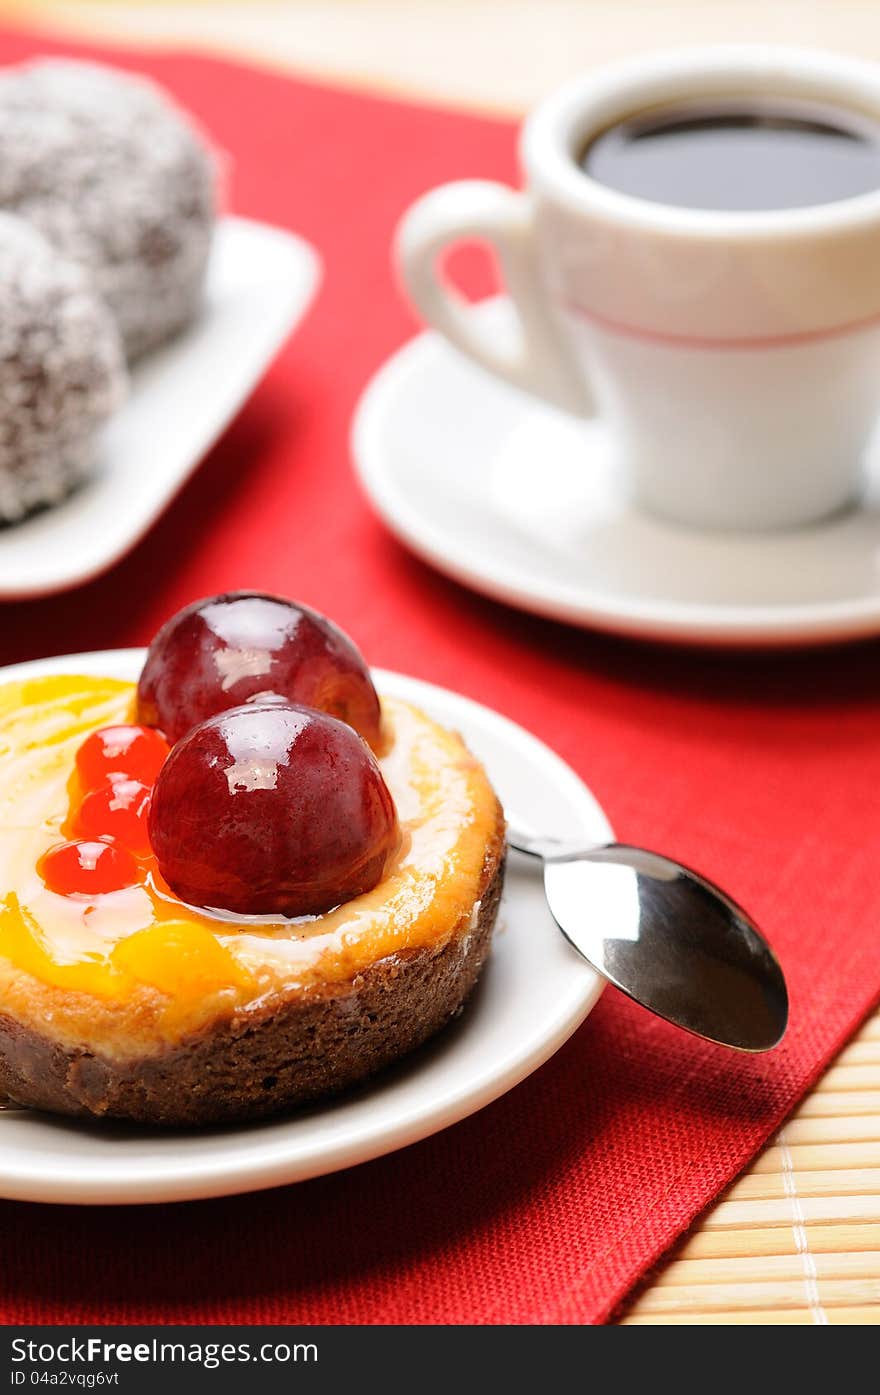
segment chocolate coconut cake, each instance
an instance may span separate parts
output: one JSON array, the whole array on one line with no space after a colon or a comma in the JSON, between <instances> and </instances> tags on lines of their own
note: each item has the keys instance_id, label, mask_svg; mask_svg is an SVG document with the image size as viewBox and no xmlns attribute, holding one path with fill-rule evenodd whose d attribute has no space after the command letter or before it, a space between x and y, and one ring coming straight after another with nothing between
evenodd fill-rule
<instances>
[{"instance_id":1,"label":"chocolate coconut cake","mask_svg":"<svg viewBox=\"0 0 880 1395\"><path fill-rule=\"evenodd\" d=\"M33 226L10 214L0 214L0 521L15 521L37 506L58 502L90 468L93 460L95 431L125 396L126 374L118 330L108 308L94 291L84 271L57 252Z\"/></svg>"},{"instance_id":2,"label":"chocolate coconut cake","mask_svg":"<svg viewBox=\"0 0 880 1395\"><path fill-rule=\"evenodd\" d=\"M144 78L96 64L51 59L0 70L0 207L26 218L67 258L80 264L115 316L127 354L131 358L162 342L192 319L200 302L215 215L216 171L215 160L191 121L158 86Z\"/></svg>"}]
</instances>

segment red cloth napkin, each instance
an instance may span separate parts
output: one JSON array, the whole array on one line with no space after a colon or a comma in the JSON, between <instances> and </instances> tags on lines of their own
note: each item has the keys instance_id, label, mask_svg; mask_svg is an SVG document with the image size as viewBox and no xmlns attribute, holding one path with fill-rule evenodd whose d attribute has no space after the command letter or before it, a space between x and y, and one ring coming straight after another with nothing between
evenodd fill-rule
<instances>
[{"instance_id":1,"label":"red cloth napkin","mask_svg":"<svg viewBox=\"0 0 880 1395\"><path fill-rule=\"evenodd\" d=\"M515 179L514 128L509 124L363 96L205 58L103 54L155 75L198 115L233 159L232 200L235 210L298 230L318 246L325 261L325 283L310 317L210 458L136 552L108 576L64 597L0 608L0 661L148 641L160 622L187 600L228 587L255 586L293 594L326 611L355 636L373 662L455 688L492 705L547 740L590 782L622 837L667 849L722 881L766 926L789 974L793 1016L784 1046L764 1058L741 1058L678 1033L609 990L586 1023L550 1063L496 1104L430 1140L345 1173L250 1197L155 1208L80 1209L1 1204L0 1318L22 1322L584 1323L606 1320L630 1287L757 1150L875 1002L880 991L878 813L880 794L880 666L875 645L812 653L740 656L638 646L532 619L471 595L414 560L375 521L352 479L347 434L353 405L372 371L415 329L389 271L389 240L397 215L426 187L462 175ZM3 61L61 47L18 35L0 40Z\"/></svg>"}]
</instances>

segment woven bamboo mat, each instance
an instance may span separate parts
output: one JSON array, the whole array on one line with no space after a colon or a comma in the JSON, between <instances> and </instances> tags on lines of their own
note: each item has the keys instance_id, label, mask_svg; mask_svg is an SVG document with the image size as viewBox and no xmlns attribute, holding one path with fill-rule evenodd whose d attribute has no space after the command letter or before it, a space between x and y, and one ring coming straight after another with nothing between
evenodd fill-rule
<instances>
[{"instance_id":1,"label":"woven bamboo mat","mask_svg":"<svg viewBox=\"0 0 880 1395\"><path fill-rule=\"evenodd\" d=\"M871 0L686 0L525 0L513 5L487 0L210 0L0 0L0 16L81 35L131 43L186 44L392 90L427 95L454 103L519 113L560 80L609 59L663 45L709 41L797 41L880 58L880 6ZM659 1269L623 1318L627 1324L880 1323L880 1013L861 1031L765 1152L702 1218L666 1266ZM469 43L460 44L465 21Z\"/></svg>"},{"instance_id":2,"label":"woven bamboo mat","mask_svg":"<svg viewBox=\"0 0 880 1395\"><path fill-rule=\"evenodd\" d=\"M880 1324L880 1011L853 1040L751 1168L736 1181L704 1216L670 1259L653 1276L623 1317L623 1324Z\"/></svg>"}]
</instances>

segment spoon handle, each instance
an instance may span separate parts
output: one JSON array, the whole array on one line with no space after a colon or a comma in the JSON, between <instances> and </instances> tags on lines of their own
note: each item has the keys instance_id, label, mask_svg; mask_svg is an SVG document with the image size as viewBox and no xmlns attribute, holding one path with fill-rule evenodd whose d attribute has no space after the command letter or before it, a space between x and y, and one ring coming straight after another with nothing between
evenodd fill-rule
<instances>
[{"instance_id":1,"label":"spoon handle","mask_svg":"<svg viewBox=\"0 0 880 1395\"><path fill-rule=\"evenodd\" d=\"M729 901L724 892L712 882L675 860L644 848L611 842L587 844L525 834L520 829L508 830L507 841L510 848L549 865L556 865L582 861L616 863L659 880L667 881L683 875L707 888L712 894Z\"/></svg>"},{"instance_id":2,"label":"spoon handle","mask_svg":"<svg viewBox=\"0 0 880 1395\"><path fill-rule=\"evenodd\" d=\"M610 845L602 844L592 844L586 845L548 837L533 836L515 828L507 828L507 843L511 849L544 862L563 862L580 860L594 855Z\"/></svg>"}]
</instances>

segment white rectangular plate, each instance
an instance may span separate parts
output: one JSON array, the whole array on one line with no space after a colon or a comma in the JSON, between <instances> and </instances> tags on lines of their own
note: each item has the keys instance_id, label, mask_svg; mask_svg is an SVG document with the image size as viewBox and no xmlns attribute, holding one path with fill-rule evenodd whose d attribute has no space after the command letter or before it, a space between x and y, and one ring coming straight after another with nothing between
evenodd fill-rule
<instances>
[{"instance_id":1,"label":"white rectangular plate","mask_svg":"<svg viewBox=\"0 0 880 1395\"><path fill-rule=\"evenodd\" d=\"M209 265L203 310L191 327L134 366L129 398L100 434L97 467L91 478L64 502L0 531L0 600L46 595L74 587L108 569L139 541L236 414L309 304L319 279L319 260L312 247L287 231L244 219L228 217L219 222Z\"/></svg>"}]
</instances>

